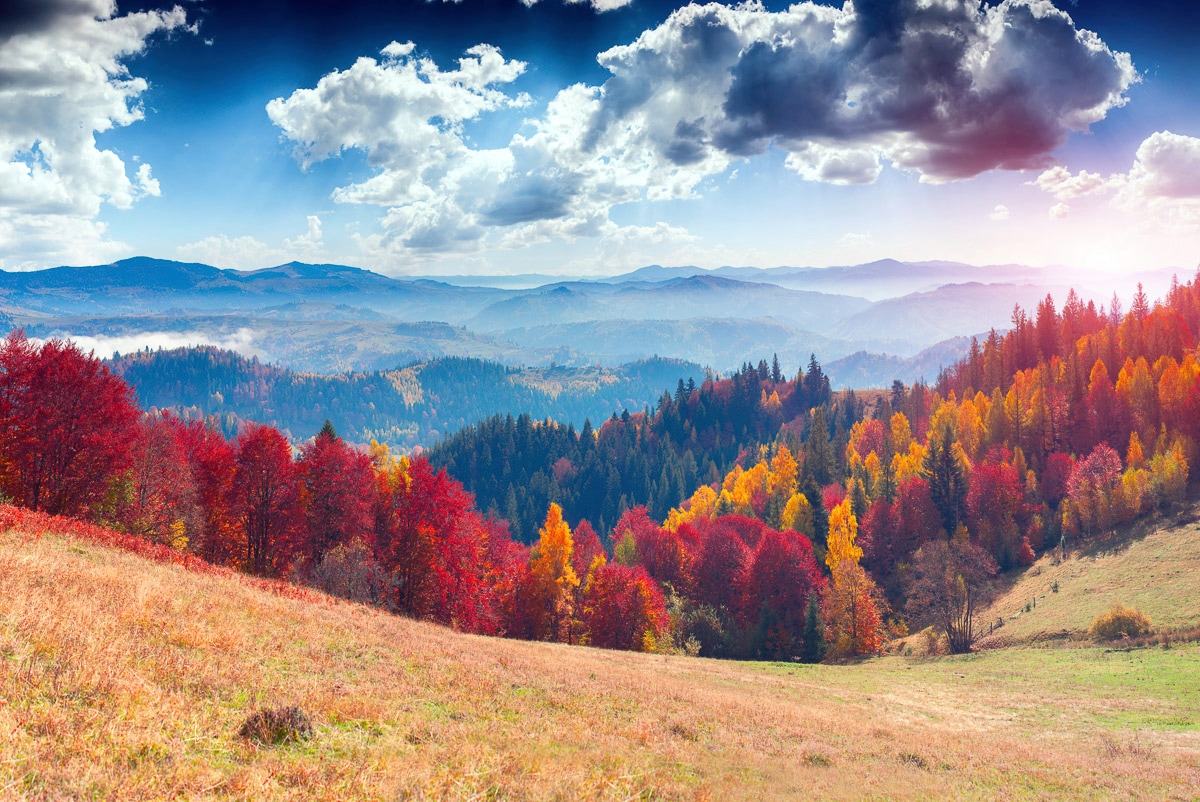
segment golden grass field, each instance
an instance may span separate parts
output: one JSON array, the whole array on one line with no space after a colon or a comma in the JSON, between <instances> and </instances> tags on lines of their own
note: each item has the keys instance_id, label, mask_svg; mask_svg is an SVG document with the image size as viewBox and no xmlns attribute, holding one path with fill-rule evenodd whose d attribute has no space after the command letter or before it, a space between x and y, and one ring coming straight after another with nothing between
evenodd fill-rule
<instances>
[{"instance_id":1,"label":"golden grass field","mask_svg":"<svg viewBox=\"0 0 1200 802\"><path fill-rule=\"evenodd\" d=\"M1094 618L1117 604L1134 607L1149 616L1155 627L1167 630L1188 630L1200 626L1200 525L1194 509L1178 519L1139 521L1130 529L1112 537L1085 542L1067 550L1061 561L1052 551L1042 556L1029 570L1017 573L981 620L992 622L1001 617L1006 623L994 635L1008 643L1029 642L1056 636L1085 634Z\"/></svg>"},{"instance_id":2,"label":"golden grass field","mask_svg":"<svg viewBox=\"0 0 1200 802\"><path fill-rule=\"evenodd\" d=\"M1195 643L1125 652L1094 647L1014 648L951 658L885 657L851 665L752 664L616 652L469 636L358 606L287 598L242 577L196 573L69 537L0 533L0 799L642 799L946 798L1200 799L1200 650ZM297 704L311 715L316 730L308 741L276 747L255 746L236 737L241 722L259 707Z\"/></svg>"}]
</instances>

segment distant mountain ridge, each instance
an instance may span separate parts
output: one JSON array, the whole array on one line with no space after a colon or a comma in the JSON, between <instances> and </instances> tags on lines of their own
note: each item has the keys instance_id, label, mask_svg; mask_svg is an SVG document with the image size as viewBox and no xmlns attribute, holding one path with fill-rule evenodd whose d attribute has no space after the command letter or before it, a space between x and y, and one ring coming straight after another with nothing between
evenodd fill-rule
<instances>
[{"instance_id":1,"label":"distant mountain ridge","mask_svg":"<svg viewBox=\"0 0 1200 802\"><path fill-rule=\"evenodd\" d=\"M206 264L137 257L103 265L0 273L0 323L26 327L33 336L84 336L99 353L194 344L229 346L291 368L320 372L391 369L403 364L449 356L475 357L522 365L613 366L657 355L698 361L719 372L734 370L743 362L777 352L785 364L802 364L812 352L827 363L865 352L871 359L841 373L847 382L869 381L893 364L905 377L928 368L923 351L946 341L1008 328L1014 304L1030 309L1049 293L1061 308L1069 286L1097 304L1110 303L1115 290L1127 303L1139 279L1153 299L1165 291L1172 271L1187 279L1186 271L1164 270L1120 277L1022 265L975 266L949 261L904 262L892 259L837 267L647 266L617 276L393 277L346 265L292 262L256 270L221 269Z\"/></svg>"},{"instance_id":2,"label":"distant mountain ridge","mask_svg":"<svg viewBox=\"0 0 1200 802\"><path fill-rule=\"evenodd\" d=\"M482 287L457 287L426 279L396 279L358 268L339 265L309 265L295 262L255 271L221 269L201 264L137 257L105 265L81 267L61 267L29 272L0 272L0 296L5 304L16 309L55 314L153 313L170 309L219 310L257 309L295 301L319 300L360 306L395 317L428 320L436 319L457 323L510 292Z\"/></svg>"}]
</instances>

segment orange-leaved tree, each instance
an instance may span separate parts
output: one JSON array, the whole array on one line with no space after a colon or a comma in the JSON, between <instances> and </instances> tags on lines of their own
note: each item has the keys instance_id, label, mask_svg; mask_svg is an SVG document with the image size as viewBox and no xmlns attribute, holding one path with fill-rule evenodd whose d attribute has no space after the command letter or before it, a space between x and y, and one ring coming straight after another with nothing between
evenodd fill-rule
<instances>
[{"instance_id":1,"label":"orange-leaved tree","mask_svg":"<svg viewBox=\"0 0 1200 802\"><path fill-rule=\"evenodd\" d=\"M530 554L530 570L533 586L531 617L535 638L562 641L568 638L574 592L580 581L571 563L573 542L570 528L562 516L562 508L556 503L551 503L543 526L539 531L539 539Z\"/></svg>"}]
</instances>

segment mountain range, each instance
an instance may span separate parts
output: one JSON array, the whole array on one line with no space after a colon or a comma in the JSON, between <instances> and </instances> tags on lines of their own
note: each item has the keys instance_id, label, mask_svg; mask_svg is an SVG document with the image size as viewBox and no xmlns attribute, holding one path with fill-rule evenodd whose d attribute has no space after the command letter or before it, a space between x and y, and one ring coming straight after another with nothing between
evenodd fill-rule
<instances>
[{"instance_id":1,"label":"mountain range","mask_svg":"<svg viewBox=\"0 0 1200 802\"><path fill-rule=\"evenodd\" d=\"M189 344L225 346L293 370L325 373L387 369L450 356L477 357L515 365L617 365L653 356L690 360L722 372L777 353L786 369L793 372L813 353L828 366L834 386L873 386L936 376L937 369L963 354L972 337L1008 327L1014 304L1030 310L1049 293L1061 308L1069 285L1100 305L1118 293L1127 300L1140 279L1152 297L1165 291L1175 269L1118 277L1020 265L974 266L945 261L905 262L890 260L839 267L644 267L623 275L582 278L531 274L511 277L391 277L345 265L291 263L254 271L222 269L208 265L137 257L104 265L54 268L32 272L0 272L0 321L40 337L71 336L106 357L114 351Z\"/></svg>"}]
</instances>

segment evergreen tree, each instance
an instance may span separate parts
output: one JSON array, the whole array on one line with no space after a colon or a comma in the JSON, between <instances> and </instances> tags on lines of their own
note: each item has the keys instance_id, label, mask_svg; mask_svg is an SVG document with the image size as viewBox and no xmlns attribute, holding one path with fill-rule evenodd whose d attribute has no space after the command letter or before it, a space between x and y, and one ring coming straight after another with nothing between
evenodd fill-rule
<instances>
[{"instance_id":1,"label":"evergreen tree","mask_svg":"<svg viewBox=\"0 0 1200 802\"><path fill-rule=\"evenodd\" d=\"M813 411L808 439L805 444L806 458L804 463L806 472L812 476L818 485L822 487L832 482L837 461L829 435L824 407L818 407Z\"/></svg>"},{"instance_id":2,"label":"evergreen tree","mask_svg":"<svg viewBox=\"0 0 1200 802\"><path fill-rule=\"evenodd\" d=\"M965 508L968 489L966 476L959 458L957 443L953 442L945 431L936 437L932 437L923 466L922 475L930 485L930 495L942 518L943 525L948 536L953 537L957 530Z\"/></svg>"},{"instance_id":3,"label":"evergreen tree","mask_svg":"<svg viewBox=\"0 0 1200 802\"><path fill-rule=\"evenodd\" d=\"M825 658L826 646L824 636L824 627L820 619L820 611L817 598L815 594L809 597L806 611L803 632L803 644L801 656L801 661L805 663L819 663Z\"/></svg>"}]
</instances>

